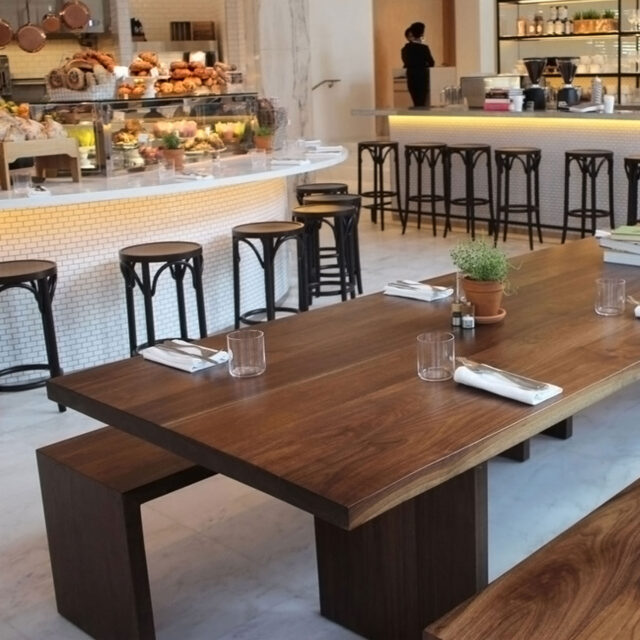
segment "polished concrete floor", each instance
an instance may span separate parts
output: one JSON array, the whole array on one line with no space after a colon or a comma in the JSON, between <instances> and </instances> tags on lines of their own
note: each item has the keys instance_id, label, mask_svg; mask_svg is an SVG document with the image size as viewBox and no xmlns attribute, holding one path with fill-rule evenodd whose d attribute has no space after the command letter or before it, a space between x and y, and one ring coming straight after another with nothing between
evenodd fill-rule
<instances>
[{"instance_id":1,"label":"polished concrete floor","mask_svg":"<svg viewBox=\"0 0 640 640\"><path fill-rule=\"evenodd\" d=\"M144 505L143 518L157 634L160 640L337 640L357 637L319 616L312 516L221 476L216 477ZM540 436L533 440L531 460L522 464L500 459L489 462L490 576L494 578L640 475L640 401L637 384L575 417L575 436L566 442ZM0 471L3 489L0 493L0 639L5 640L73 640L87 637L56 613L35 461L35 448L94 428L96 423L72 410L60 415L41 389L19 393L0 393ZM365 291L379 291L387 281L399 278L423 278L451 271L448 249L465 234L458 232L446 240L433 237L427 224L418 232L413 225L403 237L397 222L391 222L383 234L363 216L361 230ZM528 251L525 239L512 234L506 248L511 256ZM325 299L322 304L335 303L336 299Z\"/></svg>"}]
</instances>

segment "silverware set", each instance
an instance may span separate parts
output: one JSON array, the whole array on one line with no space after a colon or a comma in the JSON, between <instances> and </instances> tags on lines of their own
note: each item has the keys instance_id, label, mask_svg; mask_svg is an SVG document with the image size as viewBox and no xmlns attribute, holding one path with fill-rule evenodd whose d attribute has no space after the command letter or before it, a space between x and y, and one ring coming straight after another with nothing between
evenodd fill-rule
<instances>
[{"instance_id":1,"label":"silverware set","mask_svg":"<svg viewBox=\"0 0 640 640\"><path fill-rule=\"evenodd\" d=\"M548 385L526 377L499 369L483 363L478 363L465 357L457 357L456 361L475 373L482 374L487 374L498 375L512 383L524 389L538 391L548 388Z\"/></svg>"},{"instance_id":2,"label":"silverware set","mask_svg":"<svg viewBox=\"0 0 640 640\"><path fill-rule=\"evenodd\" d=\"M199 347L198 345L192 344L182 344L171 341L163 341L165 342L155 344L154 346L162 351L175 354L180 354L184 356L194 357L209 362L217 363L218 361L213 358L220 351L217 350Z\"/></svg>"}]
</instances>

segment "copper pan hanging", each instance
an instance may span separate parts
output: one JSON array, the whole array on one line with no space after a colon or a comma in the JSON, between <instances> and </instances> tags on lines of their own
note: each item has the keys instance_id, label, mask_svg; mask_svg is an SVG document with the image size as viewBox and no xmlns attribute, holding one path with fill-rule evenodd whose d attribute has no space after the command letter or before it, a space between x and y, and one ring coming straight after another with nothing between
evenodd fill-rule
<instances>
[{"instance_id":1,"label":"copper pan hanging","mask_svg":"<svg viewBox=\"0 0 640 640\"><path fill-rule=\"evenodd\" d=\"M27 23L21 26L16 33L16 40L20 48L26 52L33 53L40 51L44 47L46 40L46 34L41 27L30 22L30 13L29 0L26 0Z\"/></svg>"},{"instance_id":2,"label":"copper pan hanging","mask_svg":"<svg viewBox=\"0 0 640 640\"><path fill-rule=\"evenodd\" d=\"M6 21L0 17L0 48L7 46L10 42L13 36L13 29L10 24Z\"/></svg>"},{"instance_id":3,"label":"copper pan hanging","mask_svg":"<svg viewBox=\"0 0 640 640\"><path fill-rule=\"evenodd\" d=\"M61 27L61 20L58 14L54 12L53 7L49 5L47 12L43 17L41 21L41 25L46 33L54 33L59 31Z\"/></svg>"},{"instance_id":4,"label":"copper pan hanging","mask_svg":"<svg viewBox=\"0 0 640 640\"><path fill-rule=\"evenodd\" d=\"M60 12L60 18L65 26L72 30L82 30L87 26L90 20L90 12L88 6L79 0L68 0L63 6Z\"/></svg>"}]
</instances>

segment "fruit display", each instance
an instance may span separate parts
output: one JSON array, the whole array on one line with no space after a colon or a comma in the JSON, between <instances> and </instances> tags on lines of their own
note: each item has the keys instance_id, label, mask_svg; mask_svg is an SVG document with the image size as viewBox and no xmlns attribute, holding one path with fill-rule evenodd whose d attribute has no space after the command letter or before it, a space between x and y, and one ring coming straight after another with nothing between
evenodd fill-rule
<instances>
[{"instance_id":1,"label":"fruit display","mask_svg":"<svg viewBox=\"0 0 640 640\"><path fill-rule=\"evenodd\" d=\"M99 85L110 84L113 80L113 72L116 64L113 54L90 49L75 53L72 57L67 59L61 67L51 70L46 77L46 82L49 89L69 89L77 91L84 91Z\"/></svg>"}]
</instances>

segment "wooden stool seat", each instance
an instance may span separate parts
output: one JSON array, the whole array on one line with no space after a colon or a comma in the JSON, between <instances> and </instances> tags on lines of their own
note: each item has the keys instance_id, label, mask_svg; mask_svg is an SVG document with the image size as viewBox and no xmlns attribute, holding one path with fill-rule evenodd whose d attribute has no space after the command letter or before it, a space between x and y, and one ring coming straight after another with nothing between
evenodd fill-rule
<instances>
[{"instance_id":1,"label":"wooden stool seat","mask_svg":"<svg viewBox=\"0 0 640 640\"><path fill-rule=\"evenodd\" d=\"M344 183L309 183L296 186L296 195L299 206L300 205L304 204L305 197L313 195L339 195L348 193L348 185Z\"/></svg>"}]
</instances>

